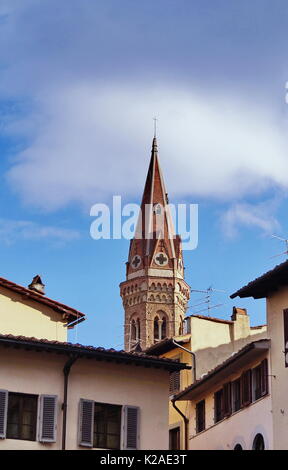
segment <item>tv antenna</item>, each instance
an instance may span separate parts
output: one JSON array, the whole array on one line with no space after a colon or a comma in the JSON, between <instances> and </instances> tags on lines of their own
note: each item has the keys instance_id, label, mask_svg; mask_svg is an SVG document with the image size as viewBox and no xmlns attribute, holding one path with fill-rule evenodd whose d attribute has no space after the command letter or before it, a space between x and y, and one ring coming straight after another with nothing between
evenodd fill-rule
<instances>
[{"instance_id":1,"label":"tv antenna","mask_svg":"<svg viewBox=\"0 0 288 470\"><path fill-rule=\"evenodd\" d=\"M269 258L273 258L285 255L287 255L287 259L288 257L288 239L283 238L275 235L272 235L272 238L275 238L285 243L286 251L283 252L279 254L275 255Z\"/></svg>"},{"instance_id":2,"label":"tv antenna","mask_svg":"<svg viewBox=\"0 0 288 470\"><path fill-rule=\"evenodd\" d=\"M210 311L215 308L217 308L223 305L223 303L214 305L211 306L211 297L214 292L220 292L224 293L225 291L226 290L215 289L211 286L210 286L205 290L201 290L191 289L191 292L196 292L203 293L206 295L201 299L201 302L191 306L192 307L188 307L192 309L194 308L202 305L206 305L206 307L202 309L193 312L192 315L194 314L198 314L205 311L208 311L207 315L210 316Z\"/></svg>"}]
</instances>

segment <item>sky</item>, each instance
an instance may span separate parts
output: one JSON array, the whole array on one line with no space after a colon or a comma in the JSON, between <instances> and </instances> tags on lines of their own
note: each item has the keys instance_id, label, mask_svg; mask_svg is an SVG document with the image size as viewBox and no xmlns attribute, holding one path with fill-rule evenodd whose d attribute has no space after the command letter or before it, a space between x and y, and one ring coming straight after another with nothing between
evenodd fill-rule
<instances>
[{"instance_id":1,"label":"sky","mask_svg":"<svg viewBox=\"0 0 288 470\"><path fill-rule=\"evenodd\" d=\"M286 83L288 79L288 5L286 0L245 0L234 2L227 0L149 0L138 2L130 0L0 0L0 176L0 276L26 286L35 274L42 274L48 296L78 309L87 315L87 320L70 333L70 341L120 349L123 345L123 310L119 293L119 283L124 280L129 240L93 240L90 235L91 205L99 203L111 204L113 195L121 195L123 202L140 203L149 162L153 130L153 117L157 116L157 135L160 160L171 203L199 204L199 242L196 249L184 253L186 279L193 290L204 290L211 286L222 291L213 293L212 304L224 304L212 311L214 316L230 319L233 305L247 308L253 325L265 323L265 305L263 300L239 299L230 300L229 296L240 287L285 260L285 256L272 257L284 251L286 246L271 235L287 238L288 142L288 111ZM188 314L196 311L193 307L199 300L199 294L192 293Z\"/></svg>"}]
</instances>

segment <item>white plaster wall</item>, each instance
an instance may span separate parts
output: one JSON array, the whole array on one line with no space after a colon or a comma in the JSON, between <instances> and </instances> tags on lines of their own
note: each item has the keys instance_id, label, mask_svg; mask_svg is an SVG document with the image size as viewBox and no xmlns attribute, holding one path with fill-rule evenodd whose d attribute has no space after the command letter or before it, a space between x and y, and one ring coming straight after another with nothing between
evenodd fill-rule
<instances>
[{"instance_id":1,"label":"white plaster wall","mask_svg":"<svg viewBox=\"0 0 288 470\"><path fill-rule=\"evenodd\" d=\"M251 450L255 436L259 433L263 435L265 443L265 449L273 450L273 441L271 403L271 397L267 396L234 414L191 438L191 434L194 433L194 423L190 420L190 429L189 450L233 450L236 444L241 444L244 450ZM210 401L207 405L211 407L212 395Z\"/></svg>"},{"instance_id":2,"label":"white plaster wall","mask_svg":"<svg viewBox=\"0 0 288 470\"><path fill-rule=\"evenodd\" d=\"M69 380L67 423L67 449L82 449L77 445L78 422L78 407L80 398L86 398L105 403L125 405L134 405L140 407L140 443L141 449L168 449L168 408L169 372L159 369L112 363L102 361L79 359L71 369ZM60 449L62 438L62 421L63 417L61 406L63 402L63 366L67 360L67 356L51 353L28 351L21 349L4 348L0 347L0 388L13 392L36 394L49 394L58 395L57 442L52 444L43 444L38 442L8 439L0 440L0 450L28 449L35 450Z\"/></svg>"},{"instance_id":3,"label":"white plaster wall","mask_svg":"<svg viewBox=\"0 0 288 470\"><path fill-rule=\"evenodd\" d=\"M272 400L273 416L274 438L274 448L278 450L288 450L288 400L287 396L288 386L288 369L285 365L284 348L284 333L283 310L288 308L288 288L286 287L278 291L267 299L267 308L268 334L271 339L271 374L275 377L272 377Z\"/></svg>"}]
</instances>

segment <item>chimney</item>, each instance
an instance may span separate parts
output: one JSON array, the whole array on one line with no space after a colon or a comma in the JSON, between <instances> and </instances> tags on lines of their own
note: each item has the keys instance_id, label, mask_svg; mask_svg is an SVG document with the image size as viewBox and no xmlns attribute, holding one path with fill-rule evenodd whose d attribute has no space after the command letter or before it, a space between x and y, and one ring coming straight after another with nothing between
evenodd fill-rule
<instances>
[{"instance_id":1,"label":"chimney","mask_svg":"<svg viewBox=\"0 0 288 470\"><path fill-rule=\"evenodd\" d=\"M232 321L236 321L237 317L237 315L247 315L247 310L243 308L235 307L234 305L233 310L233 312L231 318Z\"/></svg>"},{"instance_id":2,"label":"chimney","mask_svg":"<svg viewBox=\"0 0 288 470\"><path fill-rule=\"evenodd\" d=\"M42 282L41 277L38 275L36 275L33 279L31 283L28 287L30 290L34 291L43 295L45 294L44 288L45 286Z\"/></svg>"}]
</instances>

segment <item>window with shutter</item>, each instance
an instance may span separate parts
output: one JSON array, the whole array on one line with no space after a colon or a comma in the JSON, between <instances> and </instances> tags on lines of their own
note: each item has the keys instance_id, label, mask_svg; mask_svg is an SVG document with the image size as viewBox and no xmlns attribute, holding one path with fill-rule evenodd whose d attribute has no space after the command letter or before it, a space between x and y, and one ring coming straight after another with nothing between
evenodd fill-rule
<instances>
[{"instance_id":1,"label":"window with shutter","mask_svg":"<svg viewBox=\"0 0 288 470\"><path fill-rule=\"evenodd\" d=\"M242 380L238 379L232 382L232 408L233 412L234 412L238 411L241 407L241 381Z\"/></svg>"},{"instance_id":2,"label":"window with shutter","mask_svg":"<svg viewBox=\"0 0 288 470\"><path fill-rule=\"evenodd\" d=\"M223 386L223 413L224 417L228 416L230 415L232 411L231 402L231 382L227 383Z\"/></svg>"},{"instance_id":3,"label":"window with shutter","mask_svg":"<svg viewBox=\"0 0 288 470\"><path fill-rule=\"evenodd\" d=\"M7 414L8 406L8 391L4 390L0 390L0 438L3 439L6 437Z\"/></svg>"},{"instance_id":4,"label":"window with shutter","mask_svg":"<svg viewBox=\"0 0 288 470\"><path fill-rule=\"evenodd\" d=\"M215 423L218 422L223 419L224 415L223 406L223 389L219 389L214 395L214 417Z\"/></svg>"},{"instance_id":5,"label":"window with shutter","mask_svg":"<svg viewBox=\"0 0 288 470\"><path fill-rule=\"evenodd\" d=\"M242 406L246 406L250 404L252 400L252 396L251 377L251 370L247 370L242 374L241 379L241 390Z\"/></svg>"},{"instance_id":6,"label":"window with shutter","mask_svg":"<svg viewBox=\"0 0 288 470\"><path fill-rule=\"evenodd\" d=\"M173 371L175 372L171 372L169 376L169 394L172 395L178 393L180 390L180 371ZM172 359L176 362L180 362L180 357L173 357L170 359Z\"/></svg>"},{"instance_id":7,"label":"window with shutter","mask_svg":"<svg viewBox=\"0 0 288 470\"><path fill-rule=\"evenodd\" d=\"M111 449L120 450L121 419L121 411L122 407L120 405L116 405L101 403L95 403L94 412L94 425L93 448Z\"/></svg>"},{"instance_id":8,"label":"window with shutter","mask_svg":"<svg viewBox=\"0 0 288 470\"><path fill-rule=\"evenodd\" d=\"M14 439L36 441L37 416L38 396L36 395L8 392L8 399L7 425L6 436L7 439Z\"/></svg>"},{"instance_id":9,"label":"window with shutter","mask_svg":"<svg viewBox=\"0 0 288 470\"><path fill-rule=\"evenodd\" d=\"M122 445L123 450L135 450L139 449L139 418L140 412L139 407L131 406L124 406L123 409L123 447Z\"/></svg>"},{"instance_id":10,"label":"window with shutter","mask_svg":"<svg viewBox=\"0 0 288 470\"><path fill-rule=\"evenodd\" d=\"M264 395L268 394L268 361L266 357L261 363L261 396L266 396Z\"/></svg>"},{"instance_id":11,"label":"window with shutter","mask_svg":"<svg viewBox=\"0 0 288 470\"><path fill-rule=\"evenodd\" d=\"M40 405L39 409L40 413L39 422L39 442L56 442L57 413L57 396L53 395L40 395Z\"/></svg>"},{"instance_id":12,"label":"window with shutter","mask_svg":"<svg viewBox=\"0 0 288 470\"><path fill-rule=\"evenodd\" d=\"M205 400L202 400L196 404L196 433L198 433L204 430L205 428Z\"/></svg>"},{"instance_id":13,"label":"window with shutter","mask_svg":"<svg viewBox=\"0 0 288 470\"><path fill-rule=\"evenodd\" d=\"M80 399L79 410L79 435L78 439L79 445L87 447L93 447L93 439L94 417L94 405L95 407L94 401L82 399Z\"/></svg>"},{"instance_id":14,"label":"window with shutter","mask_svg":"<svg viewBox=\"0 0 288 470\"><path fill-rule=\"evenodd\" d=\"M284 339L285 357L285 367L288 367L288 309L286 309L283 311L284 323Z\"/></svg>"}]
</instances>

